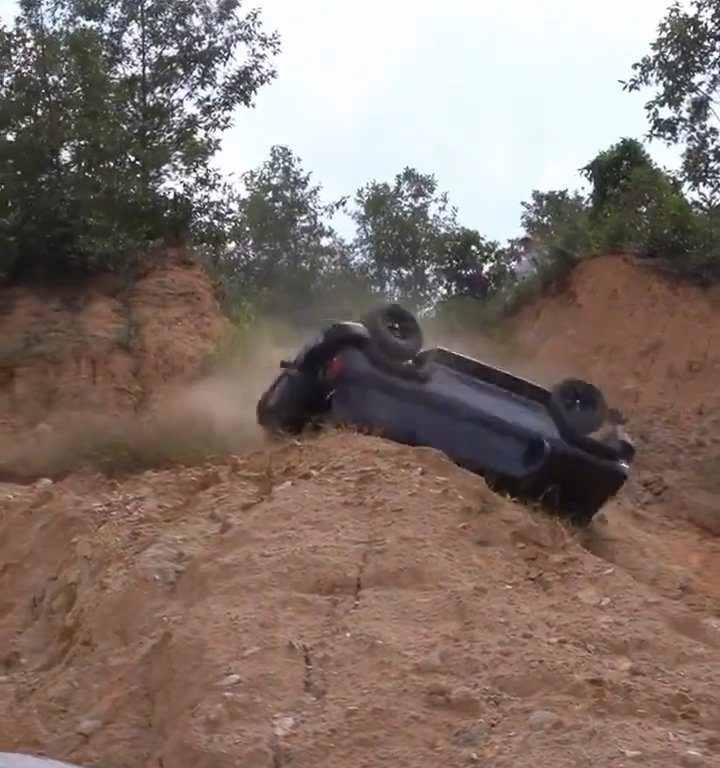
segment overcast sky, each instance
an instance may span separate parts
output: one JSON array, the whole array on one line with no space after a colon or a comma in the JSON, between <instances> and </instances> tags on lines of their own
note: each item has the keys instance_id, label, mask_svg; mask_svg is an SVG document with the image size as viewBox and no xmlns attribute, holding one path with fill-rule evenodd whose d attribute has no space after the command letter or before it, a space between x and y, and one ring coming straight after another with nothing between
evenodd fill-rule
<instances>
[{"instance_id":1,"label":"overcast sky","mask_svg":"<svg viewBox=\"0 0 720 768\"><path fill-rule=\"evenodd\" d=\"M579 168L621 136L642 137L647 128L642 106L648 95L625 94L617 80L629 77L632 63L646 52L670 0L438 0L247 0L247 7L262 7L266 26L280 31L283 51L277 62L278 78L258 95L255 109L241 111L227 137L221 160L224 169L238 174L261 163L274 143L287 144L298 154L331 199L350 194L370 179L389 180L407 164L434 175L459 209L461 222L499 240L519 233L520 202L534 190L580 186ZM664 164L673 164L674 153L653 144L652 154ZM5 16L15 3L0 0Z\"/></svg>"}]
</instances>

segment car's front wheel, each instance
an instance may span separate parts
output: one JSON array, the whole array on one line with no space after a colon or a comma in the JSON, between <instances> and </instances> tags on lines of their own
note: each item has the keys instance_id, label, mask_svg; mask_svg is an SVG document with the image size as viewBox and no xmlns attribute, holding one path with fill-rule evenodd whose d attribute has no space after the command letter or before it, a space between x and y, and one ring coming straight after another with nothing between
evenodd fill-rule
<instances>
[{"instance_id":1,"label":"car's front wheel","mask_svg":"<svg viewBox=\"0 0 720 768\"><path fill-rule=\"evenodd\" d=\"M597 387L583 380L574 378L567 378L555 385L551 390L551 400L561 419L575 432L582 435L588 435L600 429L606 421L608 413L608 407L602 391Z\"/></svg>"}]
</instances>

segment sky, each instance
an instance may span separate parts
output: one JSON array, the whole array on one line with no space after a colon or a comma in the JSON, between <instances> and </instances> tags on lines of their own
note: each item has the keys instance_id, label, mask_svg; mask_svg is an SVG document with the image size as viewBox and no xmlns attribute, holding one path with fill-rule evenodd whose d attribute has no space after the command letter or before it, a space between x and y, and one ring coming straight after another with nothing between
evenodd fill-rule
<instances>
[{"instance_id":1,"label":"sky","mask_svg":"<svg viewBox=\"0 0 720 768\"><path fill-rule=\"evenodd\" d=\"M238 111L234 127L227 133L219 162L225 171L237 176L265 161L273 144L286 144L300 157L329 200L352 194L370 180L389 181L407 165L436 176L441 190L447 191L461 222L498 241L520 234L521 200L528 200L533 189L578 188L583 182L578 169L621 137L643 138L647 128L643 105L650 94L626 94L618 81L630 77L632 63L646 53L670 0L605 0L601 3L565 0L246 0L245 8L261 7L265 26L281 33L282 52L276 61L278 78L259 92L254 109ZM657 161L671 167L676 165L676 152L654 143L649 148ZM15 3L0 0L0 14L11 17Z\"/></svg>"}]
</instances>

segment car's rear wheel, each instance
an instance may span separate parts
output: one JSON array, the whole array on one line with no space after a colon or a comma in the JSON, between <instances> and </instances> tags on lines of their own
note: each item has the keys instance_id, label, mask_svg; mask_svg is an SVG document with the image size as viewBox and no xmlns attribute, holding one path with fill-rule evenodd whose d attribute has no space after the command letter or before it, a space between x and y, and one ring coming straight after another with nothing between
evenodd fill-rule
<instances>
[{"instance_id":1,"label":"car's rear wheel","mask_svg":"<svg viewBox=\"0 0 720 768\"><path fill-rule=\"evenodd\" d=\"M416 317L409 311L398 304L393 303L382 306L367 312L360 320L370 333L373 343L381 353L391 360L401 362L412 360L422 350L423 340L423 334Z\"/></svg>"},{"instance_id":2,"label":"car's rear wheel","mask_svg":"<svg viewBox=\"0 0 720 768\"><path fill-rule=\"evenodd\" d=\"M597 387L583 380L574 378L566 378L551 388L551 398L553 404L566 424L574 431L583 435L591 434L602 427L606 420L608 413L608 407L602 391Z\"/></svg>"}]
</instances>

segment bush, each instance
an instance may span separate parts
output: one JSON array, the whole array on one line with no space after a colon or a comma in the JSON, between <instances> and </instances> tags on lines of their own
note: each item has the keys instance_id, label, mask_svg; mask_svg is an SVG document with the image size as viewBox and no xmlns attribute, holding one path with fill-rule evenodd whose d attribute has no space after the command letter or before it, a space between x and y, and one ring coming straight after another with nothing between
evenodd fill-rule
<instances>
[{"instance_id":1,"label":"bush","mask_svg":"<svg viewBox=\"0 0 720 768\"><path fill-rule=\"evenodd\" d=\"M676 260L687 259L698 245L704 223L702 215L698 213L663 173L654 168L645 166L634 169L623 188L614 192L594 217L592 223L595 230L595 240L602 250L624 250L644 256L659 257Z\"/></svg>"}]
</instances>

